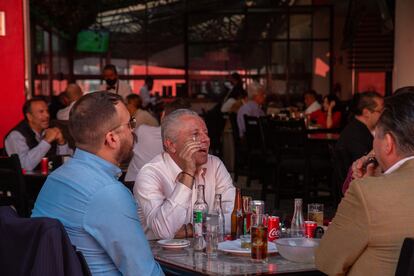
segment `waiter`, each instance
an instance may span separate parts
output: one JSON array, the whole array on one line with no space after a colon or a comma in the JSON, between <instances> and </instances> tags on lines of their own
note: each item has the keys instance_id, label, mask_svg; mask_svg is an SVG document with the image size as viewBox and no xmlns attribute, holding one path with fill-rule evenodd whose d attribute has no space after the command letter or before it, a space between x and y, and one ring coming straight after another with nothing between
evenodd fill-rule
<instances>
[{"instance_id":1,"label":"waiter","mask_svg":"<svg viewBox=\"0 0 414 276\"><path fill-rule=\"evenodd\" d=\"M113 64L108 64L104 67L102 75L105 82L106 83L100 86L100 90L106 90L113 93L118 94L123 97L124 102L128 95L132 93L132 91L129 85L126 81L123 81L119 80L118 74L116 68Z\"/></svg>"}]
</instances>

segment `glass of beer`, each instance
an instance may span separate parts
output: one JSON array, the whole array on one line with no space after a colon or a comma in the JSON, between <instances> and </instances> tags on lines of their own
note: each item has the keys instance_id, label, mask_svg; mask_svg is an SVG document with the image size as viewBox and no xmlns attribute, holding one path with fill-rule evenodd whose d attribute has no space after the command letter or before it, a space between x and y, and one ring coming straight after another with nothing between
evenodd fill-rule
<instances>
[{"instance_id":1,"label":"glass of beer","mask_svg":"<svg viewBox=\"0 0 414 276\"><path fill-rule=\"evenodd\" d=\"M257 261L267 261L268 243L268 230L267 225L263 225L263 214L252 214L251 237L251 256L252 260Z\"/></svg>"},{"instance_id":2,"label":"glass of beer","mask_svg":"<svg viewBox=\"0 0 414 276\"><path fill-rule=\"evenodd\" d=\"M324 215L323 210L324 212L324 205L319 203L310 203L312 204L308 204L308 221L315 221L318 225L319 226L323 226Z\"/></svg>"}]
</instances>

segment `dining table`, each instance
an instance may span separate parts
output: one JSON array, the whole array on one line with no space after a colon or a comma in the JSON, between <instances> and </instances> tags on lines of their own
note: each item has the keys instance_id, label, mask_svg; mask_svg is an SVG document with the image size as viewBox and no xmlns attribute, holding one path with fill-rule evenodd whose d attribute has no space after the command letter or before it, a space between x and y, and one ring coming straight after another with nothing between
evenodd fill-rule
<instances>
[{"instance_id":1,"label":"dining table","mask_svg":"<svg viewBox=\"0 0 414 276\"><path fill-rule=\"evenodd\" d=\"M174 249L162 247L157 241L149 241L150 246L155 259L159 263L166 274L173 275L325 275L317 270L314 263L299 263L290 261L285 259L277 253L269 255L266 261L253 261L248 253L247 255L229 253L218 251L217 257L208 257L206 253L193 250L191 243L189 247Z\"/></svg>"}]
</instances>

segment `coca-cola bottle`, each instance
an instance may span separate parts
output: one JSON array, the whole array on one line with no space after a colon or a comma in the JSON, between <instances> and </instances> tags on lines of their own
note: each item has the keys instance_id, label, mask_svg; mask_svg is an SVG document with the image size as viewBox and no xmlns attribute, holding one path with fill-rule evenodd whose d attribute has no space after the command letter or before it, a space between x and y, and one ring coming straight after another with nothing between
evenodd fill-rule
<instances>
[{"instance_id":1,"label":"coca-cola bottle","mask_svg":"<svg viewBox=\"0 0 414 276\"><path fill-rule=\"evenodd\" d=\"M221 204L222 199L222 195L220 194L215 194L215 200L213 208L213 213L218 215L218 241L220 242L224 240L225 230L225 221L224 214L222 208L222 202Z\"/></svg>"},{"instance_id":2,"label":"coca-cola bottle","mask_svg":"<svg viewBox=\"0 0 414 276\"><path fill-rule=\"evenodd\" d=\"M304 220L302 210L302 199L297 197L294 201L294 212L293 217L291 222L291 226L290 233L291 237L303 237L305 233Z\"/></svg>"},{"instance_id":3,"label":"coca-cola bottle","mask_svg":"<svg viewBox=\"0 0 414 276\"><path fill-rule=\"evenodd\" d=\"M194 237L194 250L199 251L203 250L205 246L205 239L204 239L206 232L206 216L208 212L208 205L205 200L204 193L204 185L197 185L197 200L194 205L193 210Z\"/></svg>"}]
</instances>

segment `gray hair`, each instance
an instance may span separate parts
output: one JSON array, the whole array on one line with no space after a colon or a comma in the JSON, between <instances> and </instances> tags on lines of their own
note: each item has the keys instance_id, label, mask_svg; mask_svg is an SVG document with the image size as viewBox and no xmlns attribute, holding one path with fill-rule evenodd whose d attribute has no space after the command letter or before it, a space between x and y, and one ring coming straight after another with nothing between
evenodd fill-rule
<instances>
[{"instance_id":1,"label":"gray hair","mask_svg":"<svg viewBox=\"0 0 414 276\"><path fill-rule=\"evenodd\" d=\"M385 99L384 109L378 121L377 126L378 135L382 138L386 133L390 133L394 137L398 153L402 156L406 157L414 154L414 149L414 93L410 92L401 92Z\"/></svg>"},{"instance_id":2,"label":"gray hair","mask_svg":"<svg viewBox=\"0 0 414 276\"><path fill-rule=\"evenodd\" d=\"M162 120L161 127L161 133L163 144L167 138L175 142L177 138L178 133L180 129L180 124L179 119L183 116L191 116L196 117L201 119L197 113L191 110L187 109L178 109L168 115Z\"/></svg>"},{"instance_id":3,"label":"gray hair","mask_svg":"<svg viewBox=\"0 0 414 276\"><path fill-rule=\"evenodd\" d=\"M249 100L253 100L255 96L261 93L264 93L264 88L260 83L254 82L247 87L247 92Z\"/></svg>"}]
</instances>

